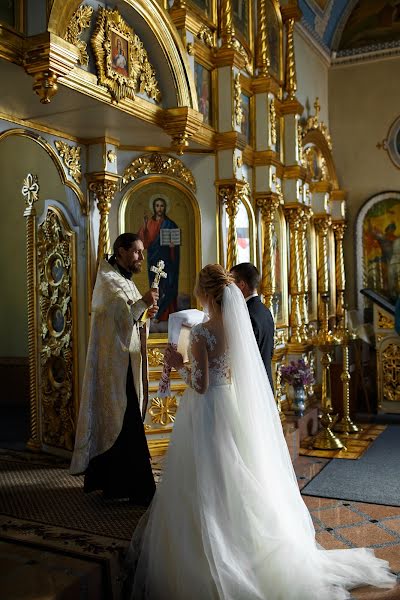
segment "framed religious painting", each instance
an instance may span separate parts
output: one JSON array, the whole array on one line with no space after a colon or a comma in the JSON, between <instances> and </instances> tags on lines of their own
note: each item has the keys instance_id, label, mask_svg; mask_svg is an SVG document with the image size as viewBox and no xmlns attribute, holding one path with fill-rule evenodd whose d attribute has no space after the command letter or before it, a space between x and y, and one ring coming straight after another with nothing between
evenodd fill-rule
<instances>
[{"instance_id":1,"label":"framed religious painting","mask_svg":"<svg viewBox=\"0 0 400 600\"><path fill-rule=\"evenodd\" d=\"M242 121L241 122L241 132L244 136L248 145L251 145L252 142L251 137L252 132L251 129L251 98L247 95L241 92Z\"/></svg>"},{"instance_id":2,"label":"framed religious painting","mask_svg":"<svg viewBox=\"0 0 400 600\"><path fill-rule=\"evenodd\" d=\"M159 311L151 321L150 334L158 336L167 334L169 314L185 309L198 307L193 291L197 272L200 268L200 216L197 202L192 192L179 182L163 176L155 175L138 182L127 191L121 203L119 223L120 233L127 231L138 233L145 247L145 264L141 272L133 277L139 291L144 292L150 288L154 278L152 267L156 267L160 260L164 261L164 271L168 277L160 279L160 288Z\"/></svg>"},{"instance_id":3,"label":"framed religious painting","mask_svg":"<svg viewBox=\"0 0 400 600\"><path fill-rule=\"evenodd\" d=\"M198 99L198 106L199 110L203 115L203 123L212 127L214 126L213 102L212 93L212 72L199 62L195 61L194 64L194 75L195 83Z\"/></svg>"},{"instance_id":4,"label":"framed religious painting","mask_svg":"<svg viewBox=\"0 0 400 600\"><path fill-rule=\"evenodd\" d=\"M134 99L137 93L142 93L159 103L161 96L155 72L148 59L147 53L141 41L117 10L109 10L105 8L99 7L95 29L91 41L96 61L98 83L108 89L114 101L118 102L124 98Z\"/></svg>"},{"instance_id":5,"label":"framed religious painting","mask_svg":"<svg viewBox=\"0 0 400 600\"><path fill-rule=\"evenodd\" d=\"M266 0L267 23L268 23L267 33L269 56L270 62L269 71L279 82L282 78L282 20L280 15L280 11L278 11L277 3L273 0Z\"/></svg>"},{"instance_id":6,"label":"framed religious painting","mask_svg":"<svg viewBox=\"0 0 400 600\"><path fill-rule=\"evenodd\" d=\"M232 14L235 33L238 39L246 45L250 50L252 47L251 17L251 4L250 0L232 0L231 4L232 6Z\"/></svg>"},{"instance_id":7,"label":"framed religious painting","mask_svg":"<svg viewBox=\"0 0 400 600\"><path fill-rule=\"evenodd\" d=\"M375 291L394 303L400 293L400 192L385 192L374 196L367 201L361 209L356 219L356 253L357 275L358 305L362 307L367 305L368 300L360 294L360 289L367 288Z\"/></svg>"},{"instance_id":8,"label":"framed religious painting","mask_svg":"<svg viewBox=\"0 0 400 600\"><path fill-rule=\"evenodd\" d=\"M308 315L308 319L310 323L318 321L318 304L317 281L317 248L315 228L312 222L309 222L307 226L305 241L306 245L307 264L308 302L307 300Z\"/></svg>"},{"instance_id":9,"label":"framed religious painting","mask_svg":"<svg viewBox=\"0 0 400 600\"><path fill-rule=\"evenodd\" d=\"M328 270L329 292L329 317L336 317L336 270L335 241L333 229L329 227L327 243L328 241Z\"/></svg>"},{"instance_id":10,"label":"framed religious painting","mask_svg":"<svg viewBox=\"0 0 400 600\"><path fill-rule=\"evenodd\" d=\"M23 31L24 21L24 6L22 0L8 0L5 2L0 2L0 23L8 25L14 29L18 31Z\"/></svg>"},{"instance_id":11,"label":"framed religious painting","mask_svg":"<svg viewBox=\"0 0 400 600\"><path fill-rule=\"evenodd\" d=\"M275 211L273 225L273 263L275 271L275 292L273 301L275 321L277 327L284 327L288 326L289 319L288 312L288 286L287 257L286 250L287 246L286 233L286 223L282 208L278 207Z\"/></svg>"}]
</instances>

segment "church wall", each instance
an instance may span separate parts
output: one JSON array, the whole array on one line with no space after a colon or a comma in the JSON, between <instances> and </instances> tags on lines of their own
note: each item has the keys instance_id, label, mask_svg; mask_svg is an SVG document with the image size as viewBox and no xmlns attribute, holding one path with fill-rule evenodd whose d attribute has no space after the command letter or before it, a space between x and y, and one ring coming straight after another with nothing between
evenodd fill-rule
<instances>
[{"instance_id":1,"label":"church wall","mask_svg":"<svg viewBox=\"0 0 400 600\"><path fill-rule=\"evenodd\" d=\"M0 319L0 356L28 356L27 324L25 219L23 215L25 206L21 191L24 179L29 172L38 175L40 186L40 200L36 205L37 215L41 214L44 207L43 198L55 198L66 201L65 191L53 162L43 149L30 139L21 137L10 137L0 142L0 156L2 189L1 202L3 209L0 225L1 237L0 267L2 274L2 287Z\"/></svg>"},{"instance_id":2,"label":"church wall","mask_svg":"<svg viewBox=\"0 0 400 600\"><path fill-rule=\"evenodd\" d=\"M306 118L310 113L314 113L313 106L317 96L321 106L320 120L327 124L329 123L328 108L328 74L329 64L327 58L316 48L314 44L302 30L296 29L295 34L296 67L297 75L297 83L298 87L296 96L304 107Z\"/></svg>"},{"instance_id":3,"label":"church wall","mask_svg":"<svg viewBox=\"0 0 400 600\"><path fill-rule=\"evenodd\" d=\"M337 65L332 67L329 76L329 91L330 125L333 143L333 154L339 178L339 185L348 191L347 204L348 229L344 241L345 264L347 280L347 301L351 309L356 305L355 221L359 210L368 198L380 192L400 189L399 169L394 166L385 150L377 148L377 144L385 139L392 123L399 115L400 80L396 75L400 66L400 58L388 58L380 61L349 65Z\"/></svg>"}]
</instances>

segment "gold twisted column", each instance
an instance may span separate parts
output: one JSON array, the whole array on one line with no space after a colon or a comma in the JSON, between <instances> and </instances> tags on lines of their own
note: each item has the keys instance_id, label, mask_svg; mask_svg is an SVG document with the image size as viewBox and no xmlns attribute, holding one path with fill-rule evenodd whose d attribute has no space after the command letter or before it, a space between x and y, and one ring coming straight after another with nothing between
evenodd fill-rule
<instances>
[{"instance_id":1,"label":"gold twisted column","mask_svg":"<svg viewBox=\"0 0 400 600\"><path fill-rule=\"evenodd\" d=\"M344 322L345 302L344 298L346 281L345 276L343 242L344 234L347 226L343 220L339 222L334 222L332 227L334 232L336 245L336 290L337 298L336 313L337 325L336 330L340 337L346 337Z\"/></svg>"},{"instance_id":2,"label":"gold twisted column","mask_svg":"<svg viewBox=\"0 0 400 600\"><path fill-rule=\"evenodd\" d=\"M319 314L320 330L318 336L321 344L332 343L336 343L329 329L328 309L329 291L328 249L328 234L331 223L331 218L328 214L318 217L313 218L317 235L318 247L318 260L317 271L318 283L319 305Z\"/></svg>"},{"instance_id":3,"label":"gold twisted column","mask_svg":"<svg viewBox=\"0 0 400 600\"><path fill-rule=\"evenodd\" d=\"M217 185L218 189L218 195L225 207L229 220L228 228L227 251L226 268L228 271L237 263L238 257L238 247L236 225L236 217L241 203L244 198L247 198L250 192L248 183L246 181L228 180L225 182L220 181Z\"/></svg>"},{"instance_id":4,"label":"gold twisted column","mask_svg":"<svg viewBox=\"0 0 400 600\"><path fill-rule=\"evenodd\" d=\"M28 344L29 366L29 386L30 408L30 438L27 444L28 448L37 451L41 448L40 421L40 414L38 384L38 348L37 313L37 273L36 250L36 211L34 205L38 199L39 187L37 175L28 174L24 181L22 189L22 193L25 198L26 206L24 213L26 220L26 241L27 263L27 300L28 322Z\"/></svg>"},{"instance_id":5,"label":"gold twisted column","mask_svg":"<svg viewBox=\"0 0 400 600\"><path fill-rule=\"evenodd\" d=\"M227 253L226 268L229 272L233 266L237 264L238 258L238 245L236 227L236 216L238 212L240 204L240 199L234 195L225 200L225 206L229 219L227 246Z\"/></svg>"},{"instance_id":6,"label":"gold twisted column","mask_svg":"<svg viewBox=\"0 0 400 600\"><path fill-rule=\"evenodd\" d=\"M221 0L220 7L220 29L221 33L222 47L226 47L230 48L233 47L235 38L235 31L233 21L233 15L232 0Z\"/></svg>"},{"instance_id":7,"label":"gold twisted column","mask_svg":"<svg viewBox=\"0 0 400 600\"><path fill-rule=\"evenodd\" d=\"M290 344L302 344L301 327L302 323L300 301L302 291L301 270L300 266L302 259L300 253L299 236L301 220L303 211L301 206L284 208L289 224L290 250L290 286L291 304L290 321L291 331Z\"/></svg>"},{"instance_id":8,"label":"gold twisted column","mask_svg":"<svg viewBox=\"0 0 400 600\"><path fill-rule=\"evenodd\" d=\"M295 58L294 41L294 30L295 18L291 17L286 22L286 58L285 81L285 90L287 93L288 100L293 100L295 97L297 89L297 82Z\"/></svg>"},{"instance_id":9,"label":"gold twisted column","mask_svg":"<svg viewBox=\"0 0 400 600\"><path fill-rule=\"evenodd\" d=\"M269 56L268 35L267 10L266 4L267 0L258 0L257 22L258 26L257 37L257 45L256 66L258 69L258 75L263 76L269 76L270 59Z\"/></svg>"},{"instance_id":10,"label":"gold twisted column","mask_svg":"<svg viewBox=\"0 0 400 600\"><path fill-rule=\"evenodd\" d=\"M359 428L353 423L350 417L350 389L349 391L351 377L349 367L349 341L356 338L348 331L347 324L347 311L344 307L343 322L343 344L342 348L343 354L343 370L341 375L341 379L343 386L343 415L341 420L335 424L334 431L339 432L345 435L359 432Z\"/></svg>"},{"instance_id":11,"label":"gold twisted column","mask_svg":"<svg viewBox=\"0 0 400 600\"><path fill-rule=\"evenodd\" d=\"M279 197L271 195L267 197L257 199L257 205L260 209L263 227L263 246L262 267L261 292L264 304L268 307L273 315L273 301L276 288L276 275L274 257L274 220L275 212L280 203Z\"/></svg>"},{"instance_id":12,"label":"gold twisted column","mask_svg":"<svg viewBox=\"0 0 400 600\"><path fill-rule=\"evenodd\" d=\"M98 242L97 263L97 267L105 255L110 254L111 250L110 242L109 225L108 217L112 200L118 188L119 176L109 173L98 173L89 175L89 189L94 195L96 199L98 208L100 215L100 221Z\"/></svg>"},{"instance_id":13,"label":"gold twisted column","mask_svg":"<svg viewBox=\"0 0 400 600\"><path fill-rule=\"evenodd\" d=\"M308 266L307 243L307 229L312 210L309 208L304 207L304 210L301 219L300 233L299 237L300 247L300 253L301 259L300 266L302 286L302 292L300 301L302 317L301 335L303 342L307 342L309 337L308 332L308 325L309 321L308 316Z\"/></svg>"}]
</instances>

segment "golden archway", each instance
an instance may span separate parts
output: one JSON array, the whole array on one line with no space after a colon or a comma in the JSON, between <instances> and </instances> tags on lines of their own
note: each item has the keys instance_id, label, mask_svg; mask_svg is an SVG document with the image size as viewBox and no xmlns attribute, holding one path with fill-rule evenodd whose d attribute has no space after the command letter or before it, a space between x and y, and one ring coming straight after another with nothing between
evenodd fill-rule
<instances>
[{"instance_id":1,"label":"golden archway","mask_svg":"<svg viewBox=\"0 0 400 600\"><path fill-rule=\"evenodd\" d=\"M197 95L194 80L187 61L185 49L176 29L156 0L123 0L125 4L134 9L144 20L158 41L168 64L174 83L177 107L188 107L198 111ZM75 11L81 5L81 0L54 0L51 10L48 23L48 30L62 38L65 34L69 23Z\"/></svg>"}]
</instances>

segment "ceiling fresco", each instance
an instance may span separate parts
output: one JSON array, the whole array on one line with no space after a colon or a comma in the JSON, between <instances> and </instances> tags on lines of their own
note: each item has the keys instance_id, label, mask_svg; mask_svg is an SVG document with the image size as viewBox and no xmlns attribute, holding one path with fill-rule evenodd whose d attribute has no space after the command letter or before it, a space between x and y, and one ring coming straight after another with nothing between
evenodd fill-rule
<instances>
[{"instance_id":1,"label":"ceiling fresco","mask_svg":"<svg viewBox=\"0 0 400 600\"><path fill-rule=\"evenodd\" d=\"M377 48L400 43L400 0L299 0L299 6L303 14L302 23L313 35L326 50L339 52L353 51L357 49L372 47Z\"/></svg>"}]
</instances>

